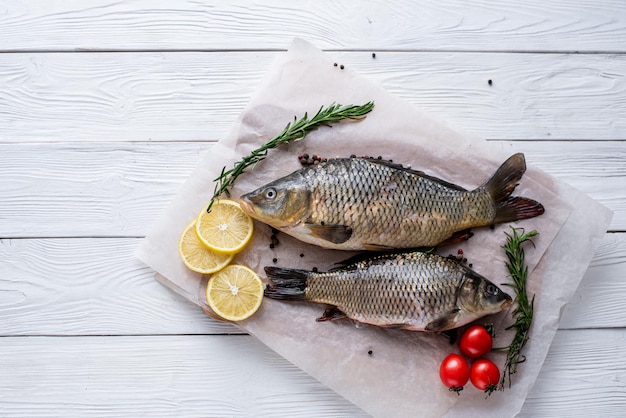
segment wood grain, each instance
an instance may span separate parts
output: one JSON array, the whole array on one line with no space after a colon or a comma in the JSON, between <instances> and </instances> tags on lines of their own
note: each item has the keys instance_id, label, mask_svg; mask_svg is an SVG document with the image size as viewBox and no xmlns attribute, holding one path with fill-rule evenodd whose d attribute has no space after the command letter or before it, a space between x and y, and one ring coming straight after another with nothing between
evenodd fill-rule
<instances>
[{"instance_id":1,"label":"wood grain","mask_svg":"<svg viewBox=\"0 0 626 418\"><path fill-rule=\"evenodd\" d=\"M626 292L626 236L622 233L618 234L614 233L605 235L602 243L596 251L589 267L571 301L565 306L559 326L560 329L600 328L626 328L626 318L623 314L623 296Z\"/></svg>"},{"instance_id":2,"label":"wood grain","mask_svg":"<svg viewBox=\"0 0 626 418\"><path fill-rule=\"evenodd\" d=\"M158 283L154 278L154 272L133 257L135 249L139 244L139 239L70 239L22 240L2 239L0 243L0 318L0 336L15 335L122 335L179 334L210 334L242 333L236 327L210 319L197 307Z\"/></svg>"},{"instance_id":3,"label":"wood grain","mask_svg":"<svg viewBox=\"0 0 626 418\"><path fill-rule=\"evenodd\" d=\"M210 149L211 144L179 144L125 143L32 144L0 145L0 192L4 203L0 208L0 229L3 237L88 236L145 236L152 221L158 217L197 164L201 155Z\"/></svg>"},{"instance_id":4,"label":"wood grain","mask_svg":"<svg viewBox=\"0 0 626 418\"><path fill-rule=\"evenodd\" d=\"M239 334L238 328L215 321L207 317L194 305L186 301L155 281L151 270L134 258L133 254L140 239L84 238L80 239L40 239L0 240L0 316L0 336L63 335ZM565 309L561 324L561 329L626 327L626 313L623 308L623 297L626 289L626 234L607 234L598 250L571 303Z\"/></svg>"},{"instance_id":5,"label":"wood grain","mask_svg":"<svg viewBox=\"0 0 626 418\"><path fill-rule=\"evenodd\" d=\"M505 150L525 152L528 162L584 191L616 212L610 229L626 232L626 117L626 3L620 0L490 1L443 0L368 2L326 0L292 3L276 0L256 1L72 0L68 1L4 0L0 6L0 416L20 417L57 416L367 416L361 411L234 326L218 323L155 281L152 272L132 256L138 242L213 142L222 139L247 103L272 59L297 35L328 51L329 58L381 84L385 89L455 126L494 141ZM571 302L565 309L555 341L520 416L621 416L626 408L626 314L622 306L626 289L626 233L607 233Z\"/></svg>"},{"instance_id":6,"label":"wood grain","mask_svg":"<svg viewBox=\"0 0 626 418\"><path fill-rule=\"evenodd\" d=\"M579 417L602 416L620 416L626 405L626 352L623 348L625 339L623 330L587 330L583 331L558 331L537 380L528 397L520 415L524 417L553 416L575 416Z\"/></svg>"},{"instance_id":7,"label":"wood grain","mask_svg":"<svg viewBox=\"0 0 626 418\"><path fill-rule=\"evenodd\" d=\"M326 49L404 50L539 51L624 51L626 35L626 8L623 2L614 0L585 1L563 0L547 2L531 0L522 3L511 0L495 2L480 0L469 3L461 0L423 1L418 5L408 0L398 0L383 2L336 2L329 0L291 4L276 0L259 2L214 0L208 2L178 1L175 6L164 0L139 0L120 2L109 0L92 0L77 2L43 2L35 0L11 0L0 5L0 51L42 50L53 51L100 50L197 50L284 49L294 36L305 38Z\"/></svg>"},{"instance_id":8,"label":"wood grain","mask_svg":"<svg viewBox=\"0 0 626 418\"><path fill-rule=\"evenodd\" d=\"M278 52L214 52L210 53L178 52L154 53L85 53L75 54L33 53L0 54L0 142L109 141L177 141L218 140L226 134L255 91L257 84ZM626 140L626 55L611 55L472 53L379 52L375 60L367 52L328 52L330 58L379 83L390 92L456 127L489 139L510 140L528 139L595 140Z\"/></svg>"},{"instance_id":9,"label":"wood grain","mask_svg":"<svg viewBox=\"0 0 626 418\"><path fill-rule=\"evenodd\" d=\"M615 231L626 231L626 200L621 198L626 196L625 178L626 174L626 141L589 142L585 141L532 141L517 142L498 142L504 150L508 150L511 154L515 152L524 152L529 165L534 166L543 170L593 198L612 210L614 215L609 229Z\"/></svg>"},{"instance_id":10,"label":"wood grain","mask_svg":"<svg viewBox=\"0 0 626 418\"><path fill-rule=\"evenodd\" d=\"M160 215L212 144L198 142L180 143L48 143L0 144L0 194L4 202L0 207L0 238L40 237L145 236L151 225ZM536 141L530 142L496 142L509 153L525 152L529 164L540 168L586 193L616 212L609 229L626 231L626 195L622 192L626 177L626 141L614 142L564 142ZM373 153L384 153L384 149Z\"/></svg>"},{"instance_id":11,"label":"wood grain","mask_svg":"<svg viewBox=\"0 0 626 418\"><path fill-rule=\"evenodd\" d=\"M82 416L171 416L288 417L293 416L318 417L366 416L362 411L292 365L250 336L152 336L136 337L56 337L0 338L0 368L3 372L0 381L0 408L3 416L17 417Z\"/></svg>"},{"instance_id":12,"label":"wood grain","mask_svg":"<svg viewBox=\"0 0 626 418\"><path fill-rule=\"evenodd\" d=\"M0 367L5 378L0 379L0 409L9 417L65 416L134 416L139 410L146 415L262 417L301 416L366 416L363 412L328 389L249 336L147 336L141 337L14 337L0 339ZM613 416L626 407L624 334L619 330L558 331L535 386L522 410L521 416Z\"/></svg>"}]
</instances>

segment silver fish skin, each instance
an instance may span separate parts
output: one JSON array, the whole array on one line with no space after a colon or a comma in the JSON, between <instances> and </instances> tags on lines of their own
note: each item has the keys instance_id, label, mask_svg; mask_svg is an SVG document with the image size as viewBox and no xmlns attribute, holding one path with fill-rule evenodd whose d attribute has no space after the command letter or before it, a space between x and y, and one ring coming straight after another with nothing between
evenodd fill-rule
<instances>
[{"instance_id":1,"label":"silver fish skin","mask_svg":"<svg viewBox=\"0 0 626 418\"><path fill-rule=\"evenodd\" d=\"M490 281L457 261L434 254L419 252L411 252L382 255L362 260L328 272L318 272L277 267L264 267L270 283L265 290L265 296L272 299L316 302L330 306L317 321L322 321L349 318L359 322L385 327L390 327L416 331L426 331L439 332L459 327L489 314L494 314L512 305L512 298Z\"/></svg>"},{"instance_id":2,"label":"silver fish skin","mask_svg":"<svg viewBox=\"0 0 626 418\"><path fill-rule=\"evenodd\" d=\"M534 200L510 196L526 169L524 154L515 154L507 160L485 184L470 191L453 184L389 162L363 158L334 159L298 170L240 197L241 208L252 217L305 242L331 249L376 251L394 249L404 249L436 246L467 229L534 217L544 212L543 206Z\"/></svg>"}]
</instances>

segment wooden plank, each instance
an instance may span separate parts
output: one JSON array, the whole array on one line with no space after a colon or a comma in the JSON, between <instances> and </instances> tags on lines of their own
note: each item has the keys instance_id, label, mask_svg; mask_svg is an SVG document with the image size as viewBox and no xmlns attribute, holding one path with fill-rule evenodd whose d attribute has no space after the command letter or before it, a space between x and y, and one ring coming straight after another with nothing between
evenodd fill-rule
<instances>
[{"instance_id":1,"label":"wooden plank","mask_svg":"<svg viewBox=\"0 0 626 418\"><path fill-rule=\"evenodd\" d=\"M626 8L623 2L614 0L584 1L564 0L548 2L531 0L520 3L513 0L494 2L479 0L468 3L461 0L421 1L418 8L411 0L399 0L384 3L336 2L329 0L291 4L276 0L259 2L214 0L209 2L179 1L174 8L170 2L159 0L141 0L118 2L103 0L44 2L33 0L11 0L0 7L0 51L48 50L159 50L284 49L294 36L305 38L326 49L404 50L557 51L623 51L626 37Z\"/></svg>"},{"instance_id":2,"label":"wooden plank","mask_svg":"<svg viewBox=\"0 0 626 418\"><path fill-rule=\"evenodd\" d=\"M159 53L0 54L0 142L51 141L177 141L218 140L226 134L255 91L257 84L278 52L218 52L204 53L182 52ZM550 54L379 52L375 60L367 52L329 52L332 59L379 83L390 92L444 120L452 126L469 131L488 139L510 140L529 139L597 140L626 139L626 55L566 55Z\"/></svg>"},{"instance_id":3,"label":"wooden plank","mask_svg":"<svg viewBox=\"0 0 626 418\"><path fill-rule=\"evenodd\" d=\"M363 412L314 380L249 336L147 336L141 337L15 337L0 339L0 369L4 372L0 382L0 407L4 414L13 417L66 416L134 416L140 409L142 414L158 416L306 416L366 416ZM623 330L586 330L558 332L535 385L522 410L521 416L614 416L626 407L626 394L623 383L626 378L626 351L622 349L625 334Z\"/></svg>"},{"instance_id":4,"label":"wooden plank","mask_svg":"<svg viewBox=\"0 0 626 418\"><path fill-rule=\"evenodd\" d=\"M543 170L593 198L613 211L614 215L609 230L620 231L626 231L626 202L624 190L626 171L626 141L604 142L541 141L507 142L498 142L504 150L508 150L511 154L515 152L524 152L529 165L537 167Z\"/></svg>"},{"instance_id":5,"label":"wooden plank","mask_svg":"<svg viewBox=\"0 0 626 418\"><path fill-rule=\"evenodd\" d=\"M0 291L0 336L15 335L121 335L180 334L206 333L210 334L241 333L236 327L210 319L197 307L155 281L153 271L134 258L134 252L140 241L136 239L80 239L12 240L2 239L0 243Z\"/></svg>"},{"instance_id":6,"label":"wooden plank","mask_svg":"<svg viewBox=\"0 0 626 418\"><path fill-rule=\"evenodd\" d=\"M140 239L42 239L0 240L0 336L39 335L136 335L163 334L211 334L240 333L236 327L220 323L207 317L194 305L186 301L155 281L151 270L134 258L133 253ZM626 313L622 307L626 292L626 234L606 234L570 305L564 311L561 328L626 327Z\"/></svg>"},{"instance_id":7,"label":"wooden plank","mask_svg":"<svg viewBox=\"0 0 626 418\"><path fill-rule=\"evenodd\" d=\"M531 391L519 416L524 417L553 416L583 417L598 416L621 416L626 406L626 392L624 383L626 375L626 352L623 348L626 329L610 330L558 331L543 367L534 386Z\"/></svg>"},{"instance_id":8,"label":"wooden plank","mask_svg":"<svg viewBox=\"0 0 626 418\"><path fill-rule=\"evenodd\" d=\"M366 416L362 411L295 367L250 336L152 336L136 337L29 337L0 339L0 368L3 372L0 381L0 408L3 416L17 417L82 416L168 416L291 417L295 415L305 417L327 417Z\"/></svg>"},{"instance_id":9,"label":"wooden plank","mask_svg":"<svg viewBox=\"0 0 626 418\"><path fill-rule=\"evenodd\" d=\"M0 194L4 201L0 209L0 238L42 237L144 236L186 179L212 145L208 143L189 143L54 143L0 144ZM586 193L616 212L610 226L611 230L626 230L626 195L621 192L626 181L626 141L604 142L538 142L498 142L502 148L511 152L525 152L529 164L540 168ZM377 150L373 154L384 154L384 150Z\"/></svg>"},{"instance_id":10,"label":"wooden plank","mask_svg":"<svg viewBox=\"0 0 626 418\"><path fill-rule=\"evenodd\" d=\"M626 234L622 233L606 234L601 245L597 249L589 267L570 303L564 309L559 327L561 329L598 328L626 328L626 318L623 307L624 296L617 295L626 295Z\"/></svg>"},{"instance_id":11,"label":"wooden plank","mask_svg":"<svg viewBox=\"0 0 626 418\"><path fill-rule=\"evenodd\" d=\"M116 236L145 236L152 222L157 218L198 163L201 155L211 148L212 144L200 143L163 144L153 143L69 144L22 144L0 145L0 193L4 203L0 208L0 229L3 237Z\"/></svg>"}]
</instances>

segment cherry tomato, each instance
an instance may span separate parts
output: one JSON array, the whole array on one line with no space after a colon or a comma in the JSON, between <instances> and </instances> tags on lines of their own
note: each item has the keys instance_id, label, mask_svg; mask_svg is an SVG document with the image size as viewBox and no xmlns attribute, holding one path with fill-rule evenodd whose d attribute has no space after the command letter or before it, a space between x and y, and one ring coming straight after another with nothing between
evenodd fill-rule
<instances>
[{"instance_id":1,"label":"cherry tomato","mask_svg":"<svg viewBox=\"0 0 626 418\"><path fill-rule=\"evenodd\" d=\"M472 358L478 358L486 355L491 350L493 341L492 337L484 327L480 325L475 325L468 328L463 334L459 342L460 352L467 357Z\"/></svg>"},{"instance_id":2,"label":"cherry tomato","mask_svg":"<svg viewBox=\"0 0 626 418\"><path fill-rule=\"evenodd\" d=\"M470 371L467 361L462 356L453 353L447 356L442 362L440 368L440 377L443 384L453 391L460 391L469 379Z\"/></svg>"},{"instance_id":3,"label":"cherry tomato","mask_svg":"<svg viewBox=\"0 0 626 418\"><path fill-rule=\"evenodd\" d=\"M493 391L497 390L497 384L499 383L500 375L499 369L492 361L485 359L480 359L473 362L470 372L470 379L472 383L477 389L482 390L490 394Z\"/></svg>"}]
</instances>

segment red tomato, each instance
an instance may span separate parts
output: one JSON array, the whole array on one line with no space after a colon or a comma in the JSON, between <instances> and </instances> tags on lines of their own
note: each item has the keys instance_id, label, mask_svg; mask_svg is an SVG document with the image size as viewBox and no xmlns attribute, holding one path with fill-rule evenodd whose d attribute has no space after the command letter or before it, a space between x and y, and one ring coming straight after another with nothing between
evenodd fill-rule
<instances>
[{"instance_id":1,"label":"red tomato","mask_svg":"<svg viewBox=\"0 0 626 418\"><path fill-rule=\"evenodd\" d=\"M470 372L470 380L475 387L488 393L495 391L500 378L500 373L498 368L492 361L485 359L480 359L473 362Z\"/></svg>"},{"instance_id":2,"label":"red tomato","mask_svg":"<svg viewBox=\"0 0 626 418\"><path fill-rule=\"evenodd\" d=\"M480 325L474 325L467 329L463 334L459 342L460 352L467 357L472 358L476 358L484 356L491 351L493 341L492 337L484 327Z\"/></svg>"},{"instance_id":3,"label":"red tomato","mask_svg":"<svg viewBox=\"0 0 626 418\"><path fill-rule=\"evenodd\" d=\"M440 377L443 384L453 391L460 391L469 379L470 371L467 361L459 355L454 353L447 356L442 362L440 368Z\"/></svg>"}]
</instances>

